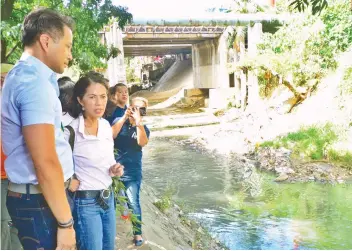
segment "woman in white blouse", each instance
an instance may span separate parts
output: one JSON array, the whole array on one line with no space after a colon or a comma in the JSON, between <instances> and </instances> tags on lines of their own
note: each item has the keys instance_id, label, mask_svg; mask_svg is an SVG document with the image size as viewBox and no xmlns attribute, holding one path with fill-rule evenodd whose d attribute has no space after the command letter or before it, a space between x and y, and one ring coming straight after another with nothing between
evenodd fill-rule
<instances>
[{"instance_id":1,"label":"woman in white blouse","mask_svg":"<svg viewBox=\"0 0 352 251\"><path fill-rule=\"evenodd\" d=\"M75 167L75 174L80 183L78 190L73 194L74 202L74 213L75 227L77 238L77 245L79 249L98 250L115 250L114 246L116 233L116 220L114 199L114 195L111 187L112 183L112 176L121 176L123 173L123 166L117 163L114 158L114 146L112 129L108 121L102 118L106 108L108 91L108 87L103 77L99 74L90 73L80 78L74 87L70 114L74 119L70 124L74 132L74 140L73 155ZM68 139L72 134L68 130L64 130Z\"/></svg>"}]
</instances>

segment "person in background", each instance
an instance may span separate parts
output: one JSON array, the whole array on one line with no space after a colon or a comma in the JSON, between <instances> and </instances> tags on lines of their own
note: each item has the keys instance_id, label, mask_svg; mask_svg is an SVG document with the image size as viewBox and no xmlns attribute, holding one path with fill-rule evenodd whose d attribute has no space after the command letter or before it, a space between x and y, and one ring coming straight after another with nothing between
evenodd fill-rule
<instances>
[{"instance_id":1,"label":"person in background","mask_svg":"<svg viewBox=\"0 0 352 251\"><path fill-rule=\"evenodd\" d=\"M115 98L116 90L116 85L115 85L109 88L109 97L108 97L111 102L115 104L115 106L117 105L116 96Z\"/></svg>"},{"instance_id":2,"label":"person in background","mask_svg":"<svg viewBox=\"0 0 352 251\"><path fill-rule=\"evenodd\" d=\"M110 88L110 100L114 102L116 105L116 107L112 115L107 118L107 119L111 125L113 121L113 120L118 117L122 117L127 109L127 105L129 98L129 94L128 89L126 85L122 83L118 83L113 87ZM120 126L122 127L122 125L120 122Z\"/></svg>"},{"instance_id":3,"label":"person in background","mask_svg":"<svg viewBox=\"0 0 352 251\"><path fill-rule=\"evenodd\" d=\"M73 23L71 19L47 8L39 8L26 15L22 27L22 42L24 51L20 59L6 77L2 93L1 130L4 153L7 157L5 161L5 167L9 182L7 201L7 207L13 223L18 230L18 235L24 249L61 249L72 250L76 248L76 242L72 214L66 193L66 189L74 172L72 153L70 146L65 139L61 124L62 109L58 98L59 94L57 79L57 73L61 74L72 59L71 49L73 37L72 33Z\"/></svg>"},{"instance_id":4,"label":"person in background","mask_svg":"<svg viewBox=\"0 0 352 251\"><path fill-rule=\"evenodd\" d=\"M6 156L4 154L2 150L1 142L0 140L1 156L1 250L18 250L23 249L19 240L18 235L18 231L13 225L9 214L6 206L6 202L8 187L8 181L5 170L4 165L5 160ZM3 86L4 80L8 72L12 69L13 65L9 64L1 64L1 90Z\"/></svg>"},{"instance_id":5,"label":"person in background","mask_svg":"<svg viewBox=\"0 0 352 251\"><path fill-rule=\"evenodd\" d=\"M62 124L62 130L66 130L64 128L71 123L74 119L69 113L70 107L71 109L72 101L73 90L75 83L71 80L72 79L66 76L65 76L58 79L59 93L59 99L61 104L62 110L62 116L61 120ZM73 175L71 179L70 184L68 188L69 191L75 191L77 190L79 186L79 182L75 175ZM68 195L68 199L71 209L72 211L74 207L74 202L72 197ZM70 192L69 195L71 195Z\"/></svg>"},{"instance_id":6,"label":"person in background","mask_svg":"<svg viewBox=\"0 0 352 251\"><path fill-rule=\"evenodd\" d=\"M109 88L109 100L107 106L107 114L106 118L112 126L113 120L119 117L123 117L127 109L127 106L129 95L127 86L121 83L119 83ZM120 204L126 209L122 212L121 217L123 220L127 220L130 218L129 213L129 209L126 202L118 200L116 202ZM113 130L114 134L114 139L116 138L126 120L123 119L114 124ZM119 197L126 197L125 190L119 190ZM116 144L114 148L116 149Z\"/></svg>"},{"instance_id":7,"label":"person in background","mask_svg":"<svg viewBox=\"0 0 352 251\"><path fill-rule=\"evenodd\" d=\"M106 114L105 118L108 120L110 116L114 113L115 110L117 105L116 102L115 94L116 92L116 84L115 86L109 87L108 96L107 110L105 116Z\"/></svg>"},{"instance_id":8,"label":"person in background","mask_svg":"<svg viewBox=\"0 0 352 251\"><path fill-rule=\"evenodd\" d=\"M74 135L73 153L75 168L75 174L80 183L77 191L74 192L74 211L75 227L77 235L77 243L79 249L98 250L115 250L116 224L116 220L114 196L112 188L112 176L121 176L123 173L123 166L116 162L114 157L113 136L113 131L109 123L103 118L106 108L108 97L108 87L104 79L100 74L90 72L79 79L75 85L73 90L72 103L70 114L74 119L69 126L73 129L74 134L68 130L65 130L66 140Z\"/></svg>"},{"instance_id":9,"label":"person in background","mask_svg":"<svg viewBox=\"0 0 352 251\"><path fill-rule=\"evenodd\" d=\"M126 109L122 117L117 117L112 121L113 129L114 127L115 148L117 152L115 156L116 161L121 163L125 167L124 174L121 179L126 189L126 193L130 209L132 209L132 213L136 215L138 219L138 222L133 222L134 242L136 246L141 246L143 242L141 222L142 222L142 214L139 197L142 178L142 148L147 145L150 133L149 129L143 123L143 116L146 115L146 109L148 105L148 101L145 98L137 97L133 99L130 107ZM123 98L119 103L123 103L126 98L125 93L127 92L122 92L118 98ZM116 109L122 109L120 106Z\"/></svg>"},{"instance_id":10,"label":"person in background","mask_svg":"<svg viewBox=\"0 0 352 251\"><path fill-rule=\"evenodd\" d=\"M60 103L61 101L62 111L62 122L63 126L65 126L71 123L74 118L72 118L68 112L71 106L71 102L73 91L74 86L75 84L69 77L65 76L58 79L59 93L60 91L59 97Z\"/></svg>"}]
</instances>

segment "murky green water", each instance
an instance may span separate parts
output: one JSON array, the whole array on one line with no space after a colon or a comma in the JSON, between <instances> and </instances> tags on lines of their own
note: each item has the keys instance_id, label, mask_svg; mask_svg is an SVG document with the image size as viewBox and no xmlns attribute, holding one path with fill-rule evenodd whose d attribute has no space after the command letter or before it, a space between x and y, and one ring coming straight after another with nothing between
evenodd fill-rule
<instances>
[{"instance_id":1,"label":"murky green water","mask_svg":"<svg viewBox=\"0 0 352 251\"><path fill-rule=\"evenodd\" d=\"M192 212L188 215L209 230L211 234L231 249L352 249L352 185L328 185L311 183L307 184L279 184L272 182L273 177L249 168L239 170L237 161L227 158L202 153L187 146L182 146L168 140L161 140L153 138L145 150L144 155L144 182L152 186L161 194L170 187L176 190L174 198Z\"/></svg>"}]
</instances>

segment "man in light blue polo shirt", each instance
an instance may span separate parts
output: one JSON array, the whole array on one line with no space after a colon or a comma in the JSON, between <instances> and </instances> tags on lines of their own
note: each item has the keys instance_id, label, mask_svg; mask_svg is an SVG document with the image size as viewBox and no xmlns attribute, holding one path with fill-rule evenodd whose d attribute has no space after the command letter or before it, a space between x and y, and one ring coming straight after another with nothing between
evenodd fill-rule
<instances>
[{"instance_id":1,"label":"man in light blue polo shirt","mask_svg":"<svg viewBox=\"0 0 352 251\"><path fill-rule=\"evenodd\" d=\"M72 21L67 17L61 15L49 9L38 9L28 14L24 21L22 29L22 40L24 47L24 53L13 69L8 74L5 80L2 95L1 131L4 152L7 157L5 164L5 169L10 182L7 203L8 210L13 223L18 228L20 241L25 249L76 249L76 243L71 212L64 188L73 174L73 165L72 154L69 144L65 141L63 132L61 130L61 117L62 111L60 102L58 98L59 92L56 73L62 73L72 58L71 52L72 42Z\"/></svg>"}]
</instances>

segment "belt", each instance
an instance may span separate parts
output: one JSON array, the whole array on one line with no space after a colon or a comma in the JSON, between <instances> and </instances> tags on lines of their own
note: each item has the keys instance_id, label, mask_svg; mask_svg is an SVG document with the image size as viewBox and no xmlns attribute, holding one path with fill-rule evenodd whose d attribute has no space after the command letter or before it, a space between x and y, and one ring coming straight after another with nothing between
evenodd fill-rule
<instances>
[{"instance_id":1,"label":"belt","mask_svg":"<svg viewBox=\"0 0 352 251\"><path fill-rule=\"evenodd\" d=\"M97 198L101 196L102 198L107 199L110 197L111 193L112 192L110 186L108 189L98 190L79 190L75 192L75 198L89 199L90 198Z\"/></svg>"},{"instance_id":2,"label":"belt","mask_svg":"<svg viewBox=\"0 0 352 251\"><path fill-rule=\"evenodd\" d=\"M27 192L27 184L17 184L10 182L9 181L8 190L17 193L26 194ZM29 186L29 194L41 194L42 192L41 188L39 184L38 185L28 184ZM71 179L70 177L64 184L65 189L67 189L70 183Z\"/></svg>"}]
</instances>

